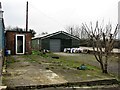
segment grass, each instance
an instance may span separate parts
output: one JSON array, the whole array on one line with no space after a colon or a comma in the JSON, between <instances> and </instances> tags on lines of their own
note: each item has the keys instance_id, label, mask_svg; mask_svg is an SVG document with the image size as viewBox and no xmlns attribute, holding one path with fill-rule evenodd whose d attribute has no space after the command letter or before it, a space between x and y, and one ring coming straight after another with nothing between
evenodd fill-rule
<instances>
[{"instance_id":1,"label":"grass","mask_svg":"<svg viewBox=\"0 0 120 90\"><path fill-rule=\"evenodd\" d=\"M67 66L71 68L76 68L79 67L81 64L84 64L87 65L87 67L88 69L95 69L98 70L98 68L94 66L91 66L91 65L87 64L84 63L84 61L85 59L93 59L94 57L88 54L86 55L85 57L84 54L80 55L80 56L59 56L61 58L57 60L57 59L53 59L52 62L54 62L54 63L61 63L63 66ZM86 57L86 56L88 56ZM88 57L88 58L87 58ZM83 62L82 62L83 61Z\"/></svg>"},{"instance_id":2,"label":"grass","mask_svg":"<svg viewBox=\"0 0 120 90\"><path fill-rule=\"evenodd\" d=\"M93 61L97 63L98 63L93 55L89 54L79 54L79 56L62 56L56 55L60 58L58 59L53 59L52 58L51 63L57 64L57 66L62 67L63 67L64 70L66 68L67 70L69 70L67 69L70 68L71 68L75 69L80 66L80 65L84 63L87 67L87 70L80 70L80 73L78 74L77 72L77 76L78 75L83 75L83 77L90 74L91 75L94 77L99 77L97 78L102 77L110 77L108 76L112 77L110 76L114 77L114 75L110 74L103 74L100 68L101 67L97 67L83 61L87 60L86 61L88 60L88 62ZM54 55L56 54L51 54ZM68 68L67 68L66 67L68 67Z\"/></svg>"},{"instance_id":3,"label":"grass","mask_svg":"<svg viewBox=\"0 0 120 90\"><path fill-rule=\"evenodd\" d=\"M43 63L52 63L52 67L51 65L49 65L50 67L48 68L53 68L52 69L56 67L59 68L57 67L61 68L60 67L64 69L66 68L66 69L70 68L74 68L75 69L80 66L80 65L84 63L85 62L81 62L82 59L83 61L88 58L91 59L95 58L94 57L88 54L87 55L83 54L82 54L78 57L76 59L76 56L71 56L73 57L69 56L70 57L66 56L68 57L63 56L59 56L58 55L59 59L53 59L52 56L58 56L52 53L48 53L44 54L38 51L34 51L33 50L32 55L23 55L24 58L29 58L25 60L32 63L36 62L40 64ZM87 69L94 70L98 70L98 68L94 66L88 65L90 64L86 64L87 68ZM38 59L40 58L44 59L42 61ZM49 67L45 67L47 68Z\"/></svg>"},{"instance_id":4,"label":"grass","mask_svg":"<svg viewBox=\"0 0 120 90\"><path fill-rule=\"evenodd\" d=\"M76 69L78 67L82 64L84 63L87 67L87 69L92 70L100 71L100 69L98 67L90 65L90 64L84 62L85 60L89 60L90 63L91 60L97 62L94 57L93 55L89 54L81 54L78 56L60 56L52 53L48 53L44 54L41 52L37 51L33 51L32 54L33 55L23 55L23 57L30 59L28 60L27 59L25 60L30 62L32 63L36 62L40 64L43 63L52 63L52 65L54 65L50 68L55 68L53 66L56 66L64 68L67 67ZM58 59L53 59L52 56L57 56L60 58ZM44 59L42 61L38 59L40 58Z\"/></svg>"},{"instance_id":5,"label":"grass","mask_svg":"<svg viewBox=\"0 0 120 90\"><path fill-rule=\"evenodd\" d=\"M101 78L112 77L111 75L107 74L103 74L99 68L95 66L93 66L89 64L84 62L86 60L88 60L90 62L91 60L95 61L95 59L93 55L87 54L81 54L78 56L62 56L51 53L48 53L44 54L40 52L36 51L33 51L31 55L23 55L20 57L26 59L24 60L25 62L36 63L43 68L42 65L44 65L44 69L49 70L51 70L55 72L60 75L65 76L63 77L69 81L70 78L72 78L76 80L78 79L76 78L83 80L92 79L99 78L97 79ZM77 70L77 66L78 67L82 64L84 63L87 67L87 70ZM7 62L8 63L10 63L8 64L16 62L13 57L8 57L12 60ZM53 59L52 56L57 56L60 58L58 59Z\"/></svg>"},{"instance_id":6,"label":"grass","mask_svg":"<svg viewBox=\"0 0 120 90\"><path fill-rule=\"evenodd\" d=\"M18 60L15 60L15 58L10 56L7 56L7 61L4 62L8 65L12 63L19 62Z\"/></svg>"},{"instance_id":7,"label":"grass","mask_svg":"<svg viewBox=\"0 0 120 90\"><path fill-rule=\"evenodd\" d=\"M96 60L95 59L93 55L85 54L81 54L78 56L62 56L51 53L48 53L44 54L40 52L36 51L35 51L30 55L9 56L7 62L9 64L7 68L8 76L3 76L3 80L5 84L11 85L13 82L15 83L14 79L15 80L18 82L22 81L18 79L17 78L22 76L23 74L23 78L22 80L24 80L24 75L27 76L28 76L27 79L28 80L29 76L31 81L32 77L40 76L43 73L39 73L39 70L46 70L44 71L50 70L55 73L60 77L69 82L77 82L93 80L113 78L115 77L108 74L103 74L99 68L95 66L93 66L89 64L84 62L84 60L88 60L88 61L92 60ZM77 70L77 66L78 68L79 66L84 63L87 67L89 69L85 70ZM58 59L51 58L54 56L58 56L60 58ZM12 71L14 76L8 75L11 74ZM31 74L27 72L32 72ZM32 75L35 71L35 76L34 74ZM25 69L26 72L24 72ZM26 83L26 81L23 82ZM22 69L23 71L21 71ZM36 69L33 69L34 68Z\"/></svg>"}]
</instances>

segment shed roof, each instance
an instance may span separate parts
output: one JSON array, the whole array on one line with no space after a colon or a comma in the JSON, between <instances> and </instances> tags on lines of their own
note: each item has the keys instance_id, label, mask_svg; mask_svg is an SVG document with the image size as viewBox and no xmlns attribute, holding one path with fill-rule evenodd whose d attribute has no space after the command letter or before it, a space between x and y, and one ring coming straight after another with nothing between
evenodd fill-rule
<instances>
[{"instance_id":1,"label":"shed roof","mask_svg":"<svg viewBox=\"0 0 120 90\"><path fill-rule=\"evenodd\" d=\"M59 31L51 34L39 35L32 38L33 39L39 39L37 38L43 39L51 37L55 35L61 34L61 33L75 39L79 40L81 38L79 38L76 36L75 36L63 31Z\"/></svg>"},{"instance_id":2,"label":"shed roof","mask_svg":"<svg viewBox=\"0 0 120 90\"><path fill-rule=\"evenodd\" d=\"M5 30L5 33L10 32L17 33L15 32L20 33L32 33L30 31L26 31L18 30L14 29L16 30Z\"/></svg>"}]
</instances>

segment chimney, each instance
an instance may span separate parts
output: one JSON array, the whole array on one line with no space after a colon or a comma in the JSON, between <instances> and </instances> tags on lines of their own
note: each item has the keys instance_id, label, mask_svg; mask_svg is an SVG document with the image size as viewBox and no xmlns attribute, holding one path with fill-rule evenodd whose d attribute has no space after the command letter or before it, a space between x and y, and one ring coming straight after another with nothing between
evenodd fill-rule
<instances>
[{"instance_id":1,"label":"chimney","mask_svg":"<svg viewBox=\"0 0 120 90\"><path fill-rule=\"evenodd\" d=\"M1 2L0 3L0 19L4 18L3 17L3 14Z\"/></svg>"}]
</instances>

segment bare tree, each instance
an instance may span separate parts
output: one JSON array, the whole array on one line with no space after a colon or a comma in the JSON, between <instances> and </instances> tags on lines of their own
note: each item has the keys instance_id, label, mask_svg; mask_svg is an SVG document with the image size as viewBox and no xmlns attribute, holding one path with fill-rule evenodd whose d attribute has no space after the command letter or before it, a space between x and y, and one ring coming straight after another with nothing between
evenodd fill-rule
<instances>
[{"instance_id":1,"label":"bare tree","mask_svg":"<svg viewBox=\"0 0 120 90\"><path fill-rule=\"evenodd\" d=\"M42 32L41 35L49 34L48 33L48 32Z\"/></svg>"},{"instance_id":2,"label":"bare tree","mask_svg":"<svg viewBox=\"0 0 120 90\"><path fill-rule=\"evenodd\" d=\"M81 30L80 37L82 39L88 39L88 35L86 31L84 30L84 26L82 26L80 30Z\"/></svg>"},{"instance_id":3,"label":"bare tree","mask_svg":"<svg viewBox=\"0 0 120 90\"><path fill-rule=\"evenodd\" d=\"M87 33L82 29L84 28L78 25L72 25L70 26L66 26L65 29L68 33L78 37L82 39L84 39L88 38Z\"/></svg>"},{"instance_id":4,"label":"bare tree","mask_svg":"<svg viewBox=\"0 0 120 90\"><path fill-rule=\"evenodd\" d=\"M26 30L24 29L16 26L16 27L7 26L9 27L6 27L6 30L9 31L13 31L24 32ZM32 35L32 37L34 37L36 33L35 30L31 29L29 29L29 33L30 31Z\"/></svg>"},{"instance_id":5,"label":"bare tree","mask_svg":"<svg viewBox=\"0 0 120 90\"><path fill-rule=\"evenodd\" d=\"M32 37L35 37L36 32L34 31L36 30L30 29L29 30L30 33L31 31Z\"/></svg>"},{"instance_id":6,"label":"bare tree","mask_svg":"<svg viewBox=\"0 0 120 90\"><path fill-rule=\"evenodd\" d=\"M89 28L87 24L82 24L83 29L86 31L92 43L92 44L94 55L96 59L99 63L101 67L103 73L108 73L108 69L106 68L108 68L108 64L109 56L110 55L112 50L113 50L114 42L116 38L116 36L118 32L118 24L116 27L113 33L112 34L113 29L112 31L112 26L109 22L108 26L107 24L105 28L102 27L104 26L100 26L99 27L98 22L97 20L94 30L92 24L93 23L90 23L90 27Z\"/></svg>"}]
</instances>

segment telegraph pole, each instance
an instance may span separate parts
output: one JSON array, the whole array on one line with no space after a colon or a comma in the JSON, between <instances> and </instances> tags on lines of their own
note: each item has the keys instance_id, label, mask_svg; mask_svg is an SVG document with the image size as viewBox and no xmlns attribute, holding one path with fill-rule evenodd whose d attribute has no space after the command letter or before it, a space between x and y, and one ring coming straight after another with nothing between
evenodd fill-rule
<instances>
[{"instance_id":1,"label":"telegraph pole","mask_svg":"<svg viewBox=\"0 0 120 90\"><path fill-rule=\"evenodd\" d=\"M26 9L26 33L28 30L28 2L27 0Z\"/></svg>"}]
</instances>

